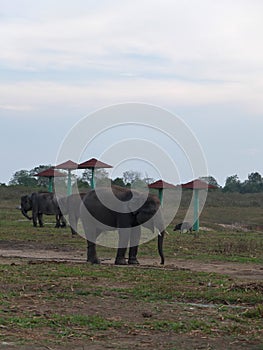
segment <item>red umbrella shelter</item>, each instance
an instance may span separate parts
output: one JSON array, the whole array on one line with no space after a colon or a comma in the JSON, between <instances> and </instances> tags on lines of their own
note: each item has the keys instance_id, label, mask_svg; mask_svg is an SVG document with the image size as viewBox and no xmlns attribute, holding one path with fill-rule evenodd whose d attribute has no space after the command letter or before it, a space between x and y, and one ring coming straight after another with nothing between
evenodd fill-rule
<instances>
[{"instance_id":1,"label":"red umbrella shelter","mask_svg":"<svg viewBox=\"0 0 263 350\"><path fill-rule=\"evenodd\" d=\"M56 177L63 177L67 176L63 173L58 171L53 168L49 168L34 175L34 176L43 177L48 177L49 179L48 191L51 192L53 191L53 178Z\"/></svg>"},{"instance_id":2,"label":"red umbrella shelter","mask_svg":"<svg viewBox=\"0 0 263 350\"><path fill-rule=\"evenodd\" d=\"M72 194L71 176L71 171L74 170L78 169L78 164L70 160L67 161L62 163L56 166L55 168L60 169L64 169L68 171L67 191L68 196L69 195Z\"/></svg>"},{"instance_id":3,"label":"red umbrella shelter","mask_svg":"<svg viewBox=\"0 0 263 350\"><path fill-rule=\"evenodd\" d=\"M91 184L91 188L94 189L95 187L95 180L94 176L95 168L112 168L112 166L108 164L104 163L100 161L95 158L94 158L89 159L89 160L79 164L78 167L78 169L91 169L92 171Z\"/></svg>"},{"instance_id":4,"label":"red umbrella shelter","mask_svg":"<svg viewBox=\"0 0 263 350\"><path fill-rule=\"evenodd\" d=\"M216 189L217 187L199 179L197 179L181 185L182 188L185 189L190 189L194 191L194 222L193 229L194 231L198 231L199 229L199 191L201 190Z\"/></svg>"},{"instance_id":5,"label":"red umbrella shelter","mask_svg":"<svg viewBox=\"0 0 263 350\"><path fill-rule=\"evenodd\" d=\"M163 190L166 188L174 189L177 187L172 184L166 182L162 180L159 180L153 183L148 185L149 189L150 188L158 189L159 194L159 198L162 205L163 199Z\"/></svg>"}]
</instances>

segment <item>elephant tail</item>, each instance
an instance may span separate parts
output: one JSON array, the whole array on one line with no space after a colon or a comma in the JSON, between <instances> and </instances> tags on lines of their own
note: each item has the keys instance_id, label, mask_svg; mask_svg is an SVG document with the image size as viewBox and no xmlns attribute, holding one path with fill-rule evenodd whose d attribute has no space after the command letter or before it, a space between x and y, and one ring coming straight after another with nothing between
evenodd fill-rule
<instances>
[{"instance_id":1,"label":"elephant tail","mask_svg":"<svg viewBox=\"0 0 263 350\"><path fill-rule=\"evenodd\" d=\"M163 266L164 262L163 247L163 242L165 231L163 231L159 233L158 238L158 251L161 258L161 263Z\"/></svg>"}]
</instances>

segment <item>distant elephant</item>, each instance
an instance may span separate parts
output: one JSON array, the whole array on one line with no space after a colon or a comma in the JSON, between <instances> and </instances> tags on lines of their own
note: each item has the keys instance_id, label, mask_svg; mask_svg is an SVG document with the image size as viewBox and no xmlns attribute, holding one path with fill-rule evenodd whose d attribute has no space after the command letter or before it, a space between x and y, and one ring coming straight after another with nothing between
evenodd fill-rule
<instances>
[{"instance_id":1,"label":"distant elephant","mask_svg":"<svg viewBox=\"0 0 263 350\"><path fill-rule=\"evenodd\" d=\"M80 193L78 194L73 194L66 197L61 197L58 201L59 206L63 214L64 215L68 214L68 220L71 230L72 236L75 236L77 233L77 228L78 222L80 218L80 206L86 193Z\"/></svg>"},{"instance_id":2,"label":"distant elephant","mask_svg":"<svg viewBox=\"0 0 263 350\"><path fill-rule=\"evenodd\" d=\"M173 230L174 231L180 230L181 233L188 232L188 231L192 232L193 227L192 226L189 222L184 222L180 223L176 225L175 226Z\"/></svg>"},{"instance_id":3,"label":"distant elephant","mask_svg":"<svg viewBox=\"0 0 263 350\"><path fill-rule=\"evenodd\" d=\"M37 227L37 219L40 227L43 227L43 214L50 215L56 215L56 227L63 227L67 225L64 219L61 211L58 204L55 194L47 192L38 192L40 193L35 192L30 195L26 195L21 197L21 211L24 216L29 220L33 219L33 226ZM32 210L32 218L28 216L27 212Z\"/></svg>"},{"instance_id":4,"label":"distant elephant","mask_svg":"<svg viewBox=\"0 0 263 350\"><path fill-rule=\"evenodd\" d=\"M161 264L164 264L163 245L163 240L165 231L162 213L159 199L155 196L150 194L146 195L142 193L125 188L114 186L111 188L100 188L87 193L80 208L80 215L87 241L87 261L96 264L100 263L96 253L96 240L102 231L119 230L119 244L115 261L116 265L123 265L127 263L125 257L127 247L130 246L129 253L128 264L139 264L137 258L137 254L141 233L141 226L145 226L153 232L155 227L160 231L158 237L158 251L161 258Z\"/></svg>"}]
</instances>

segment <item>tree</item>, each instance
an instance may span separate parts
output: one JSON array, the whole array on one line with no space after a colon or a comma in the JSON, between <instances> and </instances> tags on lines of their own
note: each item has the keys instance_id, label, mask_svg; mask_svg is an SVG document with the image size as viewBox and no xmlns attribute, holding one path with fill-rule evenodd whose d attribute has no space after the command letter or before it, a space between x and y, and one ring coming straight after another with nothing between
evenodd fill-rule
<instances>
[{"instance_id":1,"label":"tree","mask_svg":"<svg viewBox=\"0 0 263 350\"><path fill-rule=\"evenodd\" d=\"M35 174L39 173L50 168L52 166L50 165L40 165L30 170L29 173L30 177L35 178ZM46 187L47 189L49 180L47 177L43 177L39 176L36 181L36 185L40 187Z\"/></svg>"},{"instance_id":2,"label":"tree","mask_svg":"<svg viewBox=\"0 0 263 350\"><path fill-rule=\"evenodd\" d=\"M248 179L243 182L245 183L242 183L241 190L242 193L255 193L262 192L263 190L263 180L261 175L257 172L253 172L248 175Z\"/></svg>"},{"instance_id":3,"label":"tree","mask_svg":"<svg viewBox=\"0 0 263 350\"><path fill-rule=\"evenodd\" d=\"M241 188L241 183L237 175L233 175L228 177L227 177L224 188L223 189L224 192L240 192Z\"/></svg>"},{"instance_id":4,"label":"tree","mask_svg":"<svg viewBox=\"0 0 263 350\"><path fill-rule=\"evenodd\" d=\"M20 170L18 171L14 174L9 182L9 185L20 185L30 187L46 187L47 189L49 180L47 177L36 177L35 175L40 172L45 170L51 167L51 165L40 165L30 170Z\"/></svg>"},{"instance_id":5,"label":"tree","mask_svg":"<svg viewBox=\"0 0 263 350\"><path fill-rule=\"evenodd\" d=\"M123 187L126 187L124 182L122 178L118 177L113 180L112 181L112 185Z\"/></svg>"},{"instance_id":6,"label":"tree","mask_svg":"<svg viewBox=\"0 0 263 350\"><path fill-rule=\"evenodd\" d=\"M107 188L111 182L109 178L108 173L105 169L101 168L95 170L96 186L101 187L106 186Z\"/></svg>"},{"instance_id":7,"label":"tree","mask_svg":"<svg viewBox=\"0 0 263 350\"><path fill-rule=\"evenodd\" d=\"M219 188L219 185L216 179L212 176L205 176L198 178L203 181L204 181L210 185L211 185L215 186Z\"/></svg>"},{"instance_id":8,"label":"tree","mask_svg":"<svg viewBox=\"0 0 263 350\"><path fill-rule=\"evenodd\" d=\"M107 185L110 181L109 176L108 178L108 173L105 169L101 168L97 169L95 169L95 173L94 176L96 180L96 186L107 186ZM92 170L90 169L85 169L82 174L82 175L78 180L78 185L82 187L86 186L89 187L91 186Z\"/></svg>"},{"instance_id":9,"label":"tree","mask_svg":"<svg viewBox=\"0 0 263 350\"><path fill-rule=\"evenodd\" d=\"M9 180L9 185L18 185L30 187L33 187L37 186L37 180L31 175L30 171L26 170L20 170L16 172L15 172L10 181Z\"/></svg>"},{"instance_id":10,"label":"tree","mask_svg":"<svg viewBox=\"0 0 263 350\"><path fill-rule=\"evenodd\" d=\"M141 180L141 173L137 171L129 170L130 171L125 171L123 174L123 179L125 184L127 185L131 185L135 183L135 181Z\"/></svg>"}]
</instances>

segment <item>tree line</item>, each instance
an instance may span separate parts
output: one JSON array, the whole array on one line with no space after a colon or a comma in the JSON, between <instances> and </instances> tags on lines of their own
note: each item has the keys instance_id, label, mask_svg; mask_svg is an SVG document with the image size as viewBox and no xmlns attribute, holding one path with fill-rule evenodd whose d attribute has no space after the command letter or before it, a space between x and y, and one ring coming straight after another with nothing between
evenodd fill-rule
<instances>
[{"instance_id":1,"label":"tree line","mask_svg":"<svg viewBox=\"0 0 263 350\"><path fill-rule=\"evenodd\" d=\"M114 185L125 187L133 186L137 188L144 187L150 183L155 181L147 176L143 176L140 172L131 170L125 171L122 175L122 177L117 177L114 179L109 179L109 175L107 171L99 168L95 170L96 182L97 186L105 186L110 182ZM48 186L49 179L45 177L37 177L36 174L45 170L51 167L50 165L41 165L30 170L20 170L14 173L8 184L8 185L13 186L36 187L47 188ZM85 169L80 176L72 174L72 182L77 184L78 188L90 188L92 173L90 169ZM55 181L65 182L65 179L59 178ZM59 171L65 174L67 174L66 172L60 169Z\"/></svg>"},{"instance_id":2,"label":"tree line","mask_svg":"<svg viewBox=\"0 0 263 350\"><path fill-rule=\"evenodd\" d=\"M253 172L248 174L248 178L242 182L239 178L237 174L233 175L227 177L224 186L219 186L217 181L213 176L199 177L204 181L215 186L220 190L224 192L253 193L263 192L263 178L259 172ZM126 187L132 186L137 188L144 187L156 180L147 176L147 173L144 177L139 171L129 170L124 172L121 177L117 177L114 179L109 179L108 172L104 169L95 169L96 178L96 182L98 186L106 185L110 182L115 185ZM40 165L30 170L20 170L14 173L8 184L8 185L15 186L17 185L29 187L35 187L48 188L48 179L44 177L37 177L34 175L51 167L50 165ZM72 175L75 182L79 188L89 188L91 180L91 169L85 169L80 176ZM65 181L62 177L60 181Z\"/></svg>"}]
</instances>

